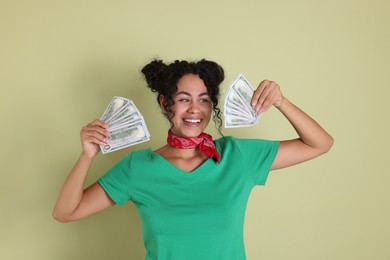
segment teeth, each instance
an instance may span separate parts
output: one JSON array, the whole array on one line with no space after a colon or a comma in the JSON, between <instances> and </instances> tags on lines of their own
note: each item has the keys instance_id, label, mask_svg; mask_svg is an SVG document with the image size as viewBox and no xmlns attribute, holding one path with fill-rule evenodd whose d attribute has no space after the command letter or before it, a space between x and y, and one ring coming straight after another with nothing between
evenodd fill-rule
<instances>
[{"instance_id":1,"label":"teeth","mask_svg":"<svg viewBox=\"0 0 390 260\"><path fill-rule=\"evenodd\" d=\"M185 122L196 123L198 123L202 120L198 119L184 119Z\"/></svg>"}]
</instances>

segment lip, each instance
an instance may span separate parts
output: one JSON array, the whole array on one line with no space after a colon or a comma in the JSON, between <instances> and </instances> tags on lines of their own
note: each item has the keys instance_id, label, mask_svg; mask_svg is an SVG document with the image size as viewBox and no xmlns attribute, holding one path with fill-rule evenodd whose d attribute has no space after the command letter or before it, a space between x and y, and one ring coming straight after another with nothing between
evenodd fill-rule
<instances>
[{"instance_id":1,"label":"lip","mask_svg":"<svg viewBox=\"0 0 390 260\"><path fill-rule=\"evenodd\" d=\"M198 124L202 122L202 119L198 118L185 118L182 120L186 123L193 124Z\"/></svg>"},{"instance_id":2,"label":"lip","mask_svg":"<svg viewBox=\"0 0 390 260\"><path fill-rule=\"evenodd\" d=\"M188 127L197 127L201 125L203 121L203 119L198 118L194 119L196 118L185 118L183 119L184 125L186 125Z\"/></svg>"}]
</instances>

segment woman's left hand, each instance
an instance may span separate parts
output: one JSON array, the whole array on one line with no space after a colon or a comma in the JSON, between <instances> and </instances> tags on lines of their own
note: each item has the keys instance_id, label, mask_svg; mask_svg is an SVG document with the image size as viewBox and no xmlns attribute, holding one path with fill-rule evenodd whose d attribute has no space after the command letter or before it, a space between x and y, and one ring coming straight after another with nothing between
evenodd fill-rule
<instances>
[{"instance_id":1,"label":"woman's left hand","mask_svg":"<svg viewBox=\"0 0 390 260\"><path fill-rule=\"evenodd\" d=\"M266 112L271 106L279 107L282 102L284 98L281 91L279 86L276 82L267 80L263 80L256 89L252 98L252 106L254 107L258 114Z\"/></svg>"}]
</instances>

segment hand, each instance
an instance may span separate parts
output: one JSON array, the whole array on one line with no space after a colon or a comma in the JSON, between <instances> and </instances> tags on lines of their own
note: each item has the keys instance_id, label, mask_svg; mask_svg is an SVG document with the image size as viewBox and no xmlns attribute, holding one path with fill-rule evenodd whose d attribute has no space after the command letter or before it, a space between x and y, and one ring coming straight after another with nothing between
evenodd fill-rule
<instances>
[{"instance_id":1,"label":"hand","mask_svg":"<svg viewBox=\"0 0 390 260\"><path fill-rule=\"evenodd\" d=\"M263 80L256 89L252 98L252 105L258 113L262 113L265 112L273 105L276 107L280 106L284 98L281 91L279 86L276 82L267 80Z\"/></svg>"},{"instance_id":2,"label":"hand","mask_svg":"<svg viewBox=\"0 0 390 260\"><path fill-rule=\"evenodd\" d=\"M99 151L99 145L104 145L108 143L107 139L110 135L110 132L107 130L109 126L105 123L97 119L82 128L80 133L80 137L82 145L83 151L82 153L89 158L93 158Z\"/></svg>"}]
</instances>

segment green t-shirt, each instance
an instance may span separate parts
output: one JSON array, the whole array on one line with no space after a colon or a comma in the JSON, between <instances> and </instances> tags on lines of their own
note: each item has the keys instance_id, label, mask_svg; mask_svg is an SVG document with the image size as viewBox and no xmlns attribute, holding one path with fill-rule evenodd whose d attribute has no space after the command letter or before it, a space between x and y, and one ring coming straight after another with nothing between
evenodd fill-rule
<instances>
[{"instance_id":1,"label":"green t-shirt","mask_svg":"<svg viewBox=\"0 0 390 260\"><path fill-rule=\"evenodd\" d=\"M243 229L246 205L251 191L255 185L264 185L279 147L279 141L239 139L231 137L227 137L214 140L221 157L220 165L212 159L206 160L201 166L189 173L180 170L156 153L149 149L133 152L119 162L98 181L115 203L122 205L130 200L134 202L139 211L143 226L143 235L146 252L146 260L246 260L243 236Z\"/></svg>"}]
</instances>

